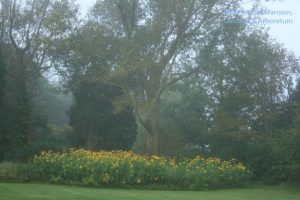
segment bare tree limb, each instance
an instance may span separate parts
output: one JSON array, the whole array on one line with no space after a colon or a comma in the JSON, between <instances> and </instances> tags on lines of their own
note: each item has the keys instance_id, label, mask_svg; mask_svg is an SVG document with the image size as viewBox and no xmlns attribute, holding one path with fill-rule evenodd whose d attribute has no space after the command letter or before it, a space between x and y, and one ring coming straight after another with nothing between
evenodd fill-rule
<instances>
[{"instance_id":1,"label":"bare tree limb","mask_svg":"<svg viewBox=\"0 0 300 200\"><path fill-rule=\"evenodd\" d=\"M38 27L35 34L33 35L35 35L34 39L35 43L35 47L32 52L32 55L35 55L37 51L39 46L38 42L40 37L40 31L46 15L47 9L49 5L49 1L47 1L47 3L44 8L43 13L39 22Z\"/></svg>"},{"instance_id":2,"label":"bare tree limb","mask_svg":"<svg viewBox=\"0 0 300 200\"><path fill-rule=\"evenodd\" d=\"M135 15L137 7L137 0L131 0L131 4L129 1L127 6L129 7L127 11L124 10L124 4L122 5L125 1L120 0L118 4L117 3L118 10L119 10L122 23L125 30L126 35L129 40L132 36L132 35L135 25L136 22Z\"/></svg>"},{"instance_id":3,"label":"bare tree limb","mask_svg":"<svg viewBox=\"0 0 300 200\"><path fill-rule=\"evenodd\" d=\"M174 78L168 82L162 87L162 91L166 90L168 88L177 82L184 79L189 77L194 74L198 73L200 69L199 65L198 67L194 68L190 71L189 72L181 73L178 77Z\"/></svg>"},{"instance_id":4,"label":"bare tree limb","mask_svg":"<svg viewBox=\"0 0 300 200\"><path fill-rule=\"evenodd\" d=\"M15 13L16 7L15 9L16 5L16 0L11 0L10 6L10 10L9 23L10 21L9 26L9 38L12 44L15 49L19 49L19 48L14 39L12 31L13 30L14 22Z\"/></svg>"}]
</instances>

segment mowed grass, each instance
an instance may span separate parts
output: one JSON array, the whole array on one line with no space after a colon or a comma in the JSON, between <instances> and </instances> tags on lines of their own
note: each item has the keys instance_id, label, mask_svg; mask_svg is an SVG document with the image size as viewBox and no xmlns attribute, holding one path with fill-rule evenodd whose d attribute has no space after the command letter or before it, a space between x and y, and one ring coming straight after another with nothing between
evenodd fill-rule
<instances>
[{"instance_id":1,"label":"mowed grass","mask_svg":"<svg viewBox=\"0 0 300 200\"><path fill-rule=\"evenodd\" d=\"M228 189L209 191L169 191L147 190L136 190L114 189L84 188L78 187L64 186L37 184L24 184L0 183L0 199L3 200L300 200L300 186L266 186L262 185L250 186L246 188Z\"/></svg>"}]
</instances>

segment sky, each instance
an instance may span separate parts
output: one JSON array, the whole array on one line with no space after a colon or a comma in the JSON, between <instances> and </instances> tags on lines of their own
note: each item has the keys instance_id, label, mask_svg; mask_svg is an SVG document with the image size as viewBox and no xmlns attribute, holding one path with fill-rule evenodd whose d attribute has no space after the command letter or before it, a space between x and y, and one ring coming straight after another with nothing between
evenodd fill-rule
<instances>
[{"instance_id":1,"label":"sky","mask_svg":"<svg viewBox=\"0 0 300 200\"><path fill-rule=\"evenodd\" d=\"M275 24L269 24L266 26L270 28L269 32L272 37L278 42L284 44L284 47L294 52L297 57L300 57L300 1L298 0L270 0L262 4L271 11L290 11L292 15L288 14L289 15L274 15L262 16L271 19L292 19L293 21L292 23L286 24L281 23Z\"/></svg>"},{"instance_id":2,"label":"sky","mask_svg":"<svg viewBox=\"0 0 300 200\"><path fill-rule=\"evenodd\" d=\"M300 0L267 0L263 2L263 6L271 12L283 11L289 14L261 14L261 18L270 20L265 24L265 28L269 28L269 32L272 38L273 38L278 42L283 45L283 47L289 50L294 52L297 57L300 57ZM94 3L97 0L77 0L78 5L79 4L82 17ZM272 23L273 20L279 20L281 19L285 20L290 19L293 21L290 23ZM246 10L252 1L250 0L244 0L245 8Z\"/></svg>"}]
</instances>

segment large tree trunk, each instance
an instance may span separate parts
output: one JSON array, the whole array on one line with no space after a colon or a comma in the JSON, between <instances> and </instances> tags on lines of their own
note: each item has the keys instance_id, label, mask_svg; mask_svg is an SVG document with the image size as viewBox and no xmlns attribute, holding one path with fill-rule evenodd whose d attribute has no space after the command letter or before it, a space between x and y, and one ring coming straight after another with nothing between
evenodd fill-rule
<instances>
[{"instance_id":1,"label":"large tree trunk","mask_svg":"<svg viewBox=\"0 0 300 200\"><path fill-rule=\"evenodd\" d=\"M160 140L159 142L160 136L160 104L159 99L151 108L149 112L148 119L148 126L149 124L147 139L147 148L149 153L155 155L160 155Z\"/></svg>"},{"instance_id":2,"label":"large tree trunk","mask_svg":"<svg viewBox=\"0 0 300 200\"><path fill-rule=\"evenodd\" d=\"M148 69L149 71L148 72L150 76L149 85L147 92L148 98L148 102L147 123L148 129L147 144L148 152L152 154L159 155L160 153L160 141L159 143L160 137L160 95L161 83L162 69L163 68L158 65L153 65L152 67Z\"/></svg>"}]
</instances>

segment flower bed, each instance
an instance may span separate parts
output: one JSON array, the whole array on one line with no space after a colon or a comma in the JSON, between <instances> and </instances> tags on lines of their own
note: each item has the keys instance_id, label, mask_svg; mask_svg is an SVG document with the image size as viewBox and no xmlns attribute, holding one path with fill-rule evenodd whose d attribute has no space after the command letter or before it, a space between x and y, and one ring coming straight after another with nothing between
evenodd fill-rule
<instances>
[{"instance_id":1,"label":"flower bed","mask_svg":"<svg viewBox=\"0 0 300 200\"><path fill-rule=\"evenodd\" d=\"M210 158L206 159L199 156L193 159L177 162L173 159L167 159L163 157L138 155L131 152L121 151L105 151L93 152L80 149L78 150L70 150L64 153L46 152L42 152L33 159L32 163L27 164L20 168L19 172L21 181L33 181L53 183L92 186L123 187L148 188L175 189L198 189L224 187L239 185L250 179L250 173L243 164L232 161L223 161L217 158Z\"/></svg>"}]
</instances>

